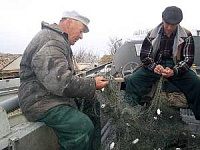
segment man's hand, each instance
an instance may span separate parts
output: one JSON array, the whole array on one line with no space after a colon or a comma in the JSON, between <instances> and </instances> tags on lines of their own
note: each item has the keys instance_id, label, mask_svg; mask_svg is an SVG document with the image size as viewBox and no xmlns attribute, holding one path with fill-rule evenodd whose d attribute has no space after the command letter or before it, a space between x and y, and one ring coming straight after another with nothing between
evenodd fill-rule
<instances>
[{"instance_id":1,"label":"man's hand","mask_svg":"<svg viewBox=\"0 0 200 150\"><path fill-rule=\"evenodd\" d=\"M174 71L168 67L167 67L163 70L162 75L164 78L168 78L174 75Z\"/></svg>"},{"instance_id":2,"label":"man's hand","mask_svg":"<svg viewBox=\"0 0 200 150\"><path fill-rule=\"evenodd\" d=\"M101 76L99 77L97 77L95 78L96 82L96 89L99 90L108 85L108 81L104 81L106 80Z\"/></svg>"},{"instance_id":3,"label":"man's hand","mask_svg":"<svg viewBox=\"0 0 200 150\"><path fill-rule=\"evenodd\" d=\"M156 73L163 76L164 78L168 78L174 75L174 71L168 67L164 68L163 66L159 65L157 65L154 70L154 73Z\"/></svg>"},{"instance_id":4,"label":"man's hand","mask_svg":"<svg viewBox=\"0 0 200 150\"><path fill-rule=\"evenodd\" d=\"M162 74L164 69L163 66L159 65L156 65L155 69L154 67L154 73L161 75Z\"/></svg>"}]
</instances>

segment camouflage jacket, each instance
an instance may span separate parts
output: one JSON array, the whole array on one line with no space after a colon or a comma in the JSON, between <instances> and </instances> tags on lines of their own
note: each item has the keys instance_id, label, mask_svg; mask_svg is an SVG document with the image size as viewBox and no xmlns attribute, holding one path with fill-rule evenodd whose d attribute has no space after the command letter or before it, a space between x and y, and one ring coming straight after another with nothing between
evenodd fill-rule
<instances>
[{"instance_id":1,"label":"camouflage jacket","mask_svg":"<svg viewBox=\"0 0 200 150\"><path fill-rule=\"evenodd\" d=\"M36 120L49 109L58 105L64 104L72 106L77 108L74 98L92 99L94 97L96 88L95 84L95 80L91 78L82 78L75 76L74 67L72 60L72 51L68 42L68 37L66 33L56 24L49 24L42 22L42 30L35 36L27 47L23 55L20 65L20 81L19 94L18 92L20 106L27 119L31 121L35 121Z\"/></svg>"}]
</instances>

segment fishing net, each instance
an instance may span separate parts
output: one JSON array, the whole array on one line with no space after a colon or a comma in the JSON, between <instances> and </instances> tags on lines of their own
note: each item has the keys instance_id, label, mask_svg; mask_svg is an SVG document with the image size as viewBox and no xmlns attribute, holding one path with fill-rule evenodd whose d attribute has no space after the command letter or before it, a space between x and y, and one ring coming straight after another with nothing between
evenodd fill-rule
<instances>
[{"instance_id":1,"label":"fishing net","mask_svg":"<svg viewBox=\"0 0 200 150\"><path fill-rule=\"evenodd\" d=\"M109 142L115 142L113 150L155 150L161 149L159 150L188 149L195 150L200 149L200 139L199 135L192 132L186 128L187 125L181 120L179 108L169 105L169 99L163 91L162 93L162 85L163 79L161 79L158 84L153 98L149 104L144 106L138 105L132 107L124 102L124 92L119 90L119 84L112 79L109 84L101 94L105 98L101 102L103 112L108 118L112 118L112 122L116 128L116 138Z\"/></svg>"}]
</instances>

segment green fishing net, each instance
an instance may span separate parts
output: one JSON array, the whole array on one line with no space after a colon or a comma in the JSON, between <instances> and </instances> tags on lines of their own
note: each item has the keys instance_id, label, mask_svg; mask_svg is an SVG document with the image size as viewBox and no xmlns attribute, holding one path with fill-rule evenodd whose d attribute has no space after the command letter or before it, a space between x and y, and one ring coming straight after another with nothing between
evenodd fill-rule
<instances>
[{"instance_id":1,"label":"green fishing net","mask_svg":"<svg viewBox=\"0 0 200 150\"><path fill-rule=\"evenodd\" d=\"M148 105L140 106L142 105L137 105L133 107L124 102L124 91L119 89L119 83L111 79L108 86L104 90L101 94L102 99L101 103L103 114L102 118L107 117L105 118L111 119L116 129L116 137L107 143L114 143L114 147L111 148L114 150L175 150L181 149L190 150L196 150L200 149L200 136L188 129L188 125L183 122L181 118L179 108L168 105L168 100L165 93L161 91L163 79L161 79L158 84L153 98Z\"/></svg>"}]
</instances>

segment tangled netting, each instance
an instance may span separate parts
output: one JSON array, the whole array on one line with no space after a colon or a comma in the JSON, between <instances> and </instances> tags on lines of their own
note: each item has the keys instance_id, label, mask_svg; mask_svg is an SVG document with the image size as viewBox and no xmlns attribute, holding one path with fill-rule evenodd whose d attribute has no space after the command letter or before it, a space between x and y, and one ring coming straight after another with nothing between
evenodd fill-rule
<instances>
[{"instance_id":1,"label":"tangled netting","mask_svg":"<svg viewBox=\"0 0 200 150\"><path fill-rule=\"evenodd\" d=\"M166 96L161 90L162 82L162 78L158 84L153 98L148 106L137 105L133 107L130 106L124 102L124 96L123 91L119 91L119 85L120 84L111 79L109 86L102 92L102 96L106 99L102 102L105 107L102 108L105 114L111 118L116 127L116 138L111 142L115 143L113 150L163 150L184 149L195 150L200 149L200 138L198 134L192 133L192 131L188 129L186 124L182 121L180 115L179 108L172 107L167 104Z\"/></svg>"}]
</instances>

